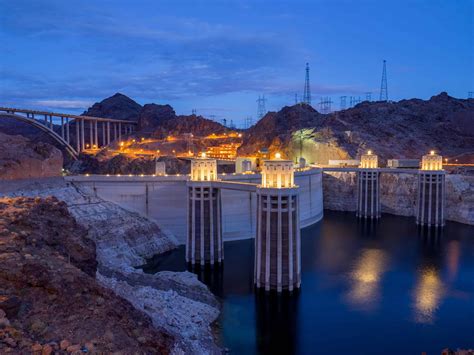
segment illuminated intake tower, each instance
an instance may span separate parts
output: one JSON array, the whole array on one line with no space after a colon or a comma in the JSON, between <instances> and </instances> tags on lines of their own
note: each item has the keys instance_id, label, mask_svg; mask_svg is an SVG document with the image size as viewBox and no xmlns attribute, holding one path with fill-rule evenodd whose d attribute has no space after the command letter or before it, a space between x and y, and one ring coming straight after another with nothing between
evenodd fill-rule
<instances>
[{"instance_id":1,"label":"illuminated intake tower","mask_svg":"<svg viewBox=\"0 0 474 355\"><path fill-rule=\"evenodd\" d=\"M442 156L438 155L432 150L429 155L424 155L422 158L422 165L418 177L418 193L417 204L416 223L420 225L429 226L444 226L445 222L444 214L445 196L445 172L442 167Z\"/></svg>"},{"instance_id":2,"label":"illuminated intake tower","mask_svg":"<svg viewBox=\"0 0 474 355\"><path fill-rule=\"evenodd\" d=\"M212 182L217 180L217 161L214 159L210 159L203 153L202 158L193 159L191 163L191 179L187 182L188 194L188 215L186 249L186 260L188 263L205 265L207 263L213 264L222 262L224 258L222 235L221 203L220 192L218 188L212 187Z\"/></svg>"},{"instance_id":3,"label":"illuminated intake tower","mask_svg":"<svg viewBox=\"0 0 474 355\"><path fill-rule=\"evenodd\" d=\"M366 154L361 156L361 161L357 175L358 178L357 183L357 216L361 218L378 218L381 216L380 199L380 173L378 169L378 157L369 150Z\"/></svg>"},{"instance_id":4,"label":"illuminated intake tower","mask_svg":"<svg viewBox=\"0 0 474 355\"><path fill-rule=\"evenodd\" d=\"M292 161L280 159L278 152L275 160L265 160L262 169L262 183L257 188L257 234L255 240L255 248L254 281L257 288L264 288L268 291L273 290L280 292L284 290L291 291L295 288L299 288L301 283L301 256L299 216L299 189L294 183L294 170Z\"/></svg>"}]
</instances>

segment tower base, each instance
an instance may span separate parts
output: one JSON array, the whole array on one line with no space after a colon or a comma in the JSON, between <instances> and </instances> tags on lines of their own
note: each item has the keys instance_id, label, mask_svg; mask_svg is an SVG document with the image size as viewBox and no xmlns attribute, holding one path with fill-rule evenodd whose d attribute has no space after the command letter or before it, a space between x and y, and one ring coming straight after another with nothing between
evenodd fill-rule
<instances>
[{"instance_id":1,"label":"tower base","mask_svg":"<svg viewBox=\"0 0 474 355\"><path fill-rule=\"evenodd\" d=\"M381 217L380 198L380 172L376 169L360 169L357 173L358 180L357 183L357 217L364 218L370 218L372 219Z\"/></svg>"},{"instance_id":2,"label":"tower base","mask_svg":"<svg viewBox=\"0 0 474 355\"><path fill-rule=\"evenodd\" d=\"M207 264L221 263L224 258L224 253L222 237L222 219L220 190L211 186L211 182L202 182L190 181L188 184L188 222L186 246L186 259L187 263L204 265Z\"/></svg>"},{"instance_id":3,"label":"tower base","mask_svg":"<svg viewBox=\"0 0 474 355\"><path fill-rule=\"evenodd\" d=\"M444 170L436 170L430 171L420 170L418 177L418 193L417 200L416 223L422 226L428 226L441 227L445 225L445 217L444 213L445 201L445 174Z\"/></svg>"},{"instance_id":4,"label":"tower base","mask_svg":"<svg viewBox=\"0 0 474 355\"><path fill-rule=\"evenodd\" d=\"M257 189L257 234L255 240L255 253L254 280L256 288L263 288L267 291L274 290L281 293L284 289L290 291L301 286L301 253L299 215L299 203L298 188L261 188Z\"/></svg>"}]
</instances>

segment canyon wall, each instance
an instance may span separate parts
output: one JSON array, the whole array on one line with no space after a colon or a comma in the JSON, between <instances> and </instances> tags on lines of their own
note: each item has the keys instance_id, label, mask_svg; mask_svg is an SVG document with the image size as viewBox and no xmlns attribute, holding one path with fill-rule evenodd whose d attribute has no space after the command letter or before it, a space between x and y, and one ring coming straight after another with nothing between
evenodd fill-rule
<instances>
[{"instance_id":1,"label":"canyon wall","mask_svg":"<svg viewBox=\"0 0 474 355\"><path fill-rule=\"evenodd\" d=\"M61 175L63 163L63 157L61 151L48 143L33 141L20 135L9 135L0 133L0 180L5 180L29 178L44 177L52 177Z\"/></svg>"},{"instance_id":2,"label":"canyon wall","mask_svg":"<svg viewBox=\"0 0 474 355\"><path fill-rule=\"evenodd\" d=\"M396 174L381 173L381 204L382 212L405 216L415 216L417 185L417 175L404 173ZM448 174L446 177L446 206L445 215L447 220L474 225L474 176L453 174ZM357 190L356 185L356 172L324 172L323 177L323 196L325 209L343 211L356 211Z\"/></svg>"}]
</instances>

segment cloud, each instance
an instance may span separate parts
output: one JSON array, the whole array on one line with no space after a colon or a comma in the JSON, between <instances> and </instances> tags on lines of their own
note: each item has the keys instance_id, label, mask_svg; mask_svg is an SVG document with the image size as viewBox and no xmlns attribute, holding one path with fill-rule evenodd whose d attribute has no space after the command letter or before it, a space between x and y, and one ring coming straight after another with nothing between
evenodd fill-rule
<instances>
[{"instance_id":1,"label":"cloud","mask_svg":"<svg viewBox=\"0 0 474 355\"><path fill-rule=\"evenodd\" d=\"M93 101L81 100L62 100L58 99L60 100L43 100L31 101L31 104L36 106L47 107L57 108L64 109L83 109L83 108L91 106L93 103Z\"/></svg>"}]
</instances>

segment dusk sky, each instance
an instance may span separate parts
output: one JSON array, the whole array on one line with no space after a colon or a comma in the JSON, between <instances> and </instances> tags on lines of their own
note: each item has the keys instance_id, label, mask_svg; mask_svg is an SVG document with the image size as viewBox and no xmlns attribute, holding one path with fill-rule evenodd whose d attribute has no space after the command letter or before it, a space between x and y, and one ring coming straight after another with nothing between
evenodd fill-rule
<instances>
[{"instance_id":1,"label":"dusk sky","mask_svg":"<svg viewBox=\"0 0 474 355\"><path fill-rule=\"evenodd\" d=\"M310 62L313 103L317 110L320 96L330 96L334 102L333 108L338 109L340 95L365 97L365 92L371 91L374 99L379 95L383 58L387 60L389 99L394 100L416 97L426 99L442 91L459 98L466 98L468 91L474 91L474 0L420 1L125 1L46 1L0 0L0 39L2 46L0 65L0 105L68 112L81 112L95 102L121 91L141 104L150 103L171 104L179 114L190 114L192 109L205 116L215 115L216 119L229 118L240 124L248 116L256 117L258 95L265 94L269 111L294 103L295 92L302 98L305 62Z\"/></svg>"}]
</instances>

